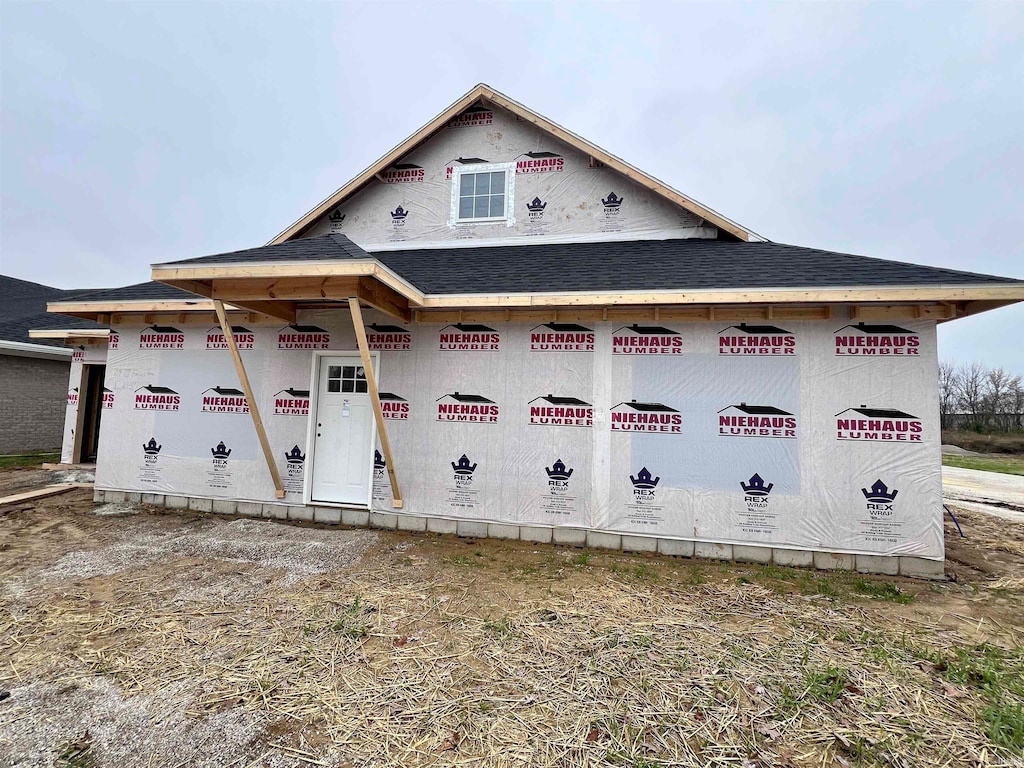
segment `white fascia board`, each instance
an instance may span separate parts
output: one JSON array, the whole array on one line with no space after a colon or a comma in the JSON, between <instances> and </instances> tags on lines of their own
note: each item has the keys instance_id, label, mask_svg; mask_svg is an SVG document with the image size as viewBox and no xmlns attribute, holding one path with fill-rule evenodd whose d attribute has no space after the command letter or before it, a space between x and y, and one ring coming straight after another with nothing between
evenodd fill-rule
<instances>
[{"instance_id":1,"label":"white fascia board","mask_svg":"<svg viewBox=\"0 0 1024 768\"><path fill-rule=\"evenodd\" d=\"M15 356L69 361L73 353L72 349L67 348L13 341L0 341L0 354Z\"/></svg>"}]
</instances>

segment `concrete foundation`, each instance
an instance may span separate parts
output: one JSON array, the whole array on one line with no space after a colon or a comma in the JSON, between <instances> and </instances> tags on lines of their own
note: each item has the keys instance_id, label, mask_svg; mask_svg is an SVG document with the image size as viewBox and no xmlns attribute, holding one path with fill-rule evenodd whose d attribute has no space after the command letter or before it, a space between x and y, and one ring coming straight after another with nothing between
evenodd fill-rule
<instances>
[{"instance_id":1,"label":"concrete foundation","mask_svg":"<svg viewBox=\"0 0 1024 768\"><path fill-rule=\"evenodd\" d=\"M772 559L772 549L767 547L743 545L733 544L733 553L734 559L738 562L746 563L765 564L771 563Z\"/></svg>"},{"instance_id":2,"label":"concrete foundation","mask_svg":"<svg viewBox=\"0 0 1024 768\"><path fill-rule=\"evenodd\" d=\"M797 567L814 568L814 552L803 550L776 549L772 549L772 560L774 564L789 567Z\"/></svg>"},{"instance_id":3,"label":"concrete foundation","mask_svg":"<svg viewBox=\"0 0 1024 768\"><path fill-rule=\"evenodd\" d=\"M657 552L658 543L658 539L653 537L622 535L621 540L621 546L623 551L634 552Z\"/></svg>"},{"instance_id":4,"label":"concrete foundation","mask_svg":"<svg viewBox=\"0 0 1024 768\"><path fill-rule=\"evenodd\" d=\"M861 555L710 542L671 539L571 528L528 526L437 518L326 507L274 504L156 494L139 494L108 490L95 490L93 498L96 503L120 503L134 501L175 509L183 509L285 520L300 520L349 526L418 531L475 538L491 538L601 549L656 553L667 556L684 557L797 567L812 567L823 570L842 570L931 580L944 579L944 561L905 556Z\"/></svg>"},{"instance_id":5,"label":"concrete foundation","mask_svg":"<svg viewBox=\"0 0 1024 768\"><path fill-rule=\"evenodd\" d=\"M694 552L696 558L718 560L733 560L733 545L708 542L695 542L695 547Z\"/></svg>"}]
</instances>

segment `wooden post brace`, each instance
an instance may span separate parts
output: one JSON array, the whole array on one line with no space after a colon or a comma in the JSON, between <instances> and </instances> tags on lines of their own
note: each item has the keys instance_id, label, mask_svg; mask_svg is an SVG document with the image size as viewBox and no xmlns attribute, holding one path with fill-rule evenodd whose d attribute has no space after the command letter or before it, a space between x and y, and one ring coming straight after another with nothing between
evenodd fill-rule
<instances>
[{"instance_id":1,"label":"wooden post brace","mask_svg":"<svg viewBox=\"0 0 1024 768\"><path fill-rule=\"evenodd\" d=\"M369 349L358 298L350 297L348 301L361 358L371 399L378 432L378 436L384 455L391 485L393 500L393 508L398 509L403 508L404 504L395 470L394 461L383 415L375 373L370 355Z\"/></svg>"},{"instance_id":2,"label":"wooden post brace","mask_svg":"<svg viewBox=\"0 0 1024 768\"><path fill-rule=\"evenodd\" d=\"M286 496L279 472L273 454L246 371L244 367L232 329L229 323L221 300L213 300L215 311L234 362L237 374L248 404L250 412L275 488L275 498L282 499Z\"/></svg>"}]
</instances>

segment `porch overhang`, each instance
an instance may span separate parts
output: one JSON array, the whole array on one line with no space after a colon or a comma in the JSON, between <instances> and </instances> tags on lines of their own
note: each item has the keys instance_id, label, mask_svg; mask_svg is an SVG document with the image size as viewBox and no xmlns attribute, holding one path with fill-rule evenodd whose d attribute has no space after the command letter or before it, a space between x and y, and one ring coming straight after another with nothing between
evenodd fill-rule
<instances>
[{"instance_id":1,"label":"porch overhang","mask_svg":"<svg viewBox=\"0 0 1024 768\"><path fill-rule=\"evenodd\" d=\"M332 262L205 264L179 264L155 265L152 269L152 279L206 297L213 301L223 301L243 310L262 313L289 322L294 322L297 308L318 308L355 298L361 302L406 322L411 322L413 309L423 304L424 296L420 291L378 261L371 259Z\"/></svg>"},{"instance_id":2,"label":"porch overhang","mask_svg":"<svg viewBox=\"0 0 1024 768\"><path fill-rule=\"evenodd\" d=\"M35 329L29 330L29 337L33 339L52 339L61 341L68 346L105 345L109 337L109 329Z\"/></svg>"}]
</instances>

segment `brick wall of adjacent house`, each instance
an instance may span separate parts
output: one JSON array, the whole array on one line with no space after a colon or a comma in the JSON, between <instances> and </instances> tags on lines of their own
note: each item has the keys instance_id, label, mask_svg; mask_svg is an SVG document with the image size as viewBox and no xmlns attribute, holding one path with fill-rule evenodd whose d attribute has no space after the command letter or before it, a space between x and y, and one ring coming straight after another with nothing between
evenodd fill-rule
<instances>
[{"instance_id":1,"label":"brick wall of adjacent house","mask_svg":"<svg viewBox=\"0 0 1024 768\"><path fill-rule=\"evenodd\" d=\"M49 450L59 451L61 447L70 367L70 360L53 360L5 355L0 355L0 455Z\"/></svg>"}]
</instances>

